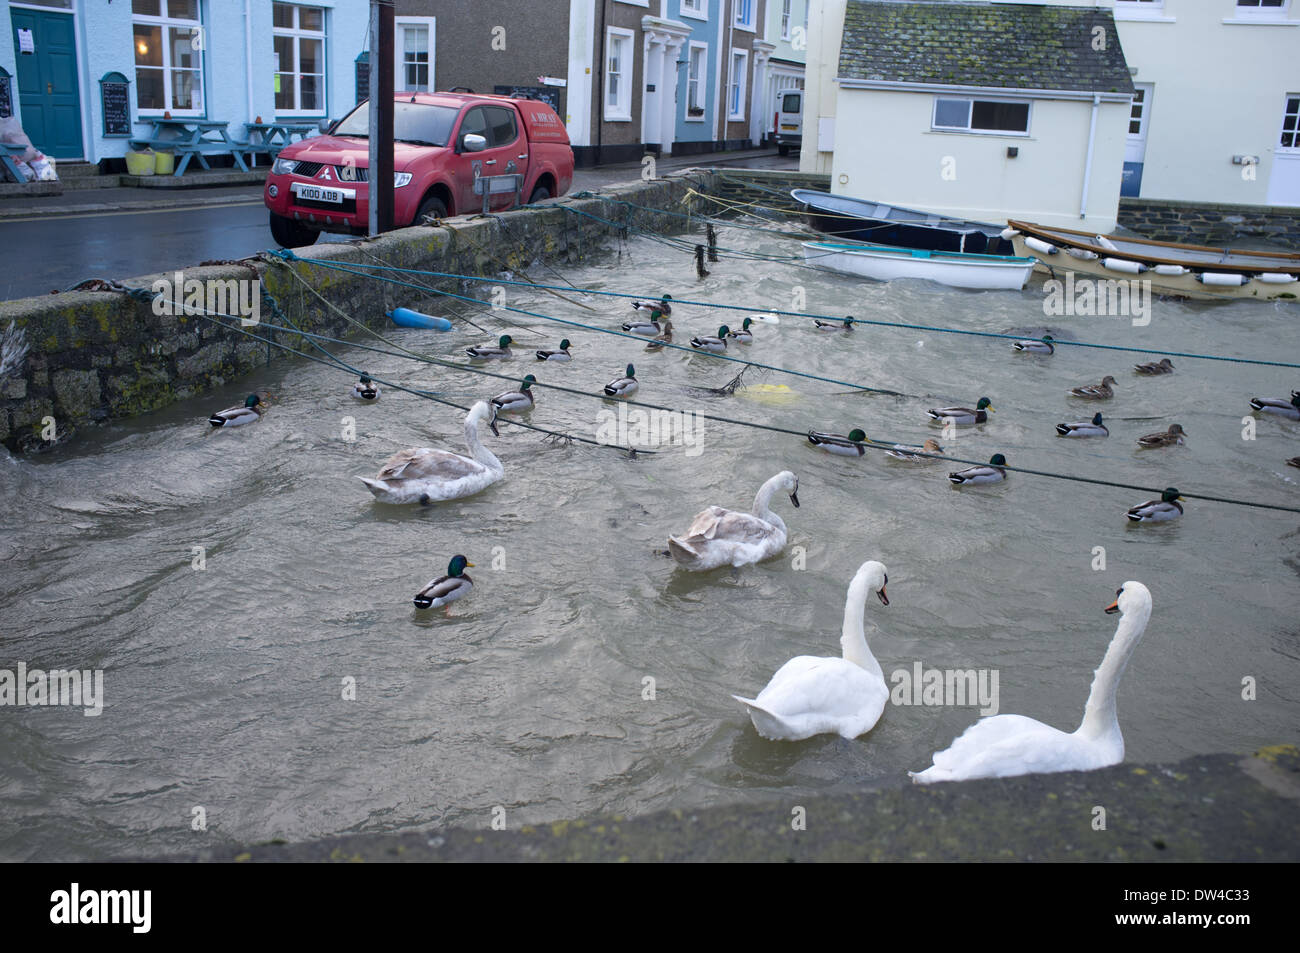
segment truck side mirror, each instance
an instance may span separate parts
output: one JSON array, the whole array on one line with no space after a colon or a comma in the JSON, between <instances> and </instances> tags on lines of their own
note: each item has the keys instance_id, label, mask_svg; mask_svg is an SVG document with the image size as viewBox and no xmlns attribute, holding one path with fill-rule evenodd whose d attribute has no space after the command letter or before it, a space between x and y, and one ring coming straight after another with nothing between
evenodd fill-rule
<instances>
[{"instance_id":1,"label":"truck side mirror","mask_svg":"<svg viewBox=\"0 0 1300 953\"><path fill-rule=\"evenodd\" d=\"M487 141L485 137L478 134L469 133L462 136L461 141L462 151L474 153L484 151L487 147Z\"/></svg>"},{"instance_id":2,"label":"truck side mirror","mask_svg":"<svg viewBox=\"0 0 1300 953\"><path fill-rule=\"evenodd\" d=\"M318 125L318 129L322 134L326 134L330 133L336 121L327 118L319 121Z\"/></svg>"}]
</instances>

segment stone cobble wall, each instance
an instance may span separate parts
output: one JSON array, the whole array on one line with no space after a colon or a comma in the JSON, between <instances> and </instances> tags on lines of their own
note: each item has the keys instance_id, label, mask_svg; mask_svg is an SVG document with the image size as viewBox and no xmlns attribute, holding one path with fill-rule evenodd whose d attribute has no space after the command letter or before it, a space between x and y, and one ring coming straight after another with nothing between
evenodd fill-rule
<instances>
[{"instance_id":1,"label":"stone cobble wall","mask_svg":"<svg viewBox=\"0 0 1300 953\"><path fill-rule=\"evenodd\" d=\"M1220 246L1252 239L1265 241L1293 249L1300 249L1300 208L1267 206L1216 204L1133 198L1122 198L1120 202L1118 220L1121 225L1151 240Z\"/></svg>"}]
</instances>

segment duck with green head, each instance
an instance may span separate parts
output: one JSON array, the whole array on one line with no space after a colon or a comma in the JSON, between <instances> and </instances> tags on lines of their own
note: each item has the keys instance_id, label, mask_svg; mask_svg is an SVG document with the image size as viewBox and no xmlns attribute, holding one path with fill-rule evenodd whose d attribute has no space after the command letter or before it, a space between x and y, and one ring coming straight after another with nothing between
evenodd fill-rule
<instances>
[{"instance_id":1,"label":"duck with green head","mask_svg":"<svg viewBox=\"0 0 1300 953\"><path fill-rule=\"evenodd\" d=\"M721 353L726 351L728 337L731 329L724 325L719 327L717 336L701 336L693 337L690 343L691 347L697 350L713 353Z\"/></svg>"},{"instance_id":2,"label":"duck with green head","mask_svg":"<svg viewBox=\"0 0 1300 953\"><path fill-rule=\"evenodd\" d=\"M493 397L489 402L493 412L493 419L500 413L520 413L532 410L535 405L535 400L530 388L537 380L534 375L529 374L524 377L518 390L504 392Z\"/></svg>"},{"instance_id":3,"label":"duck with green head","mask_svg":"<svg viewBox=\"0 0 1300 953\"><path fill-rule=\"evenodd\" d=\"M1054 338L1050 335L1045 335L1039 340L1021 340L1014 342L1012 346L1015 351L1019 352L1052 355L1054 351Z\"/></svg>"},{"instance_id":4,"label":"duck with green head","mask_svg":"<svg viewBox=\"0 0 1300 953\"><path fill-rule=\"evenodd\" d=\"M927 415L934 421L946 423L950 420L957 425L969 425L985 423L988 419L988 414L995 411L988 397L981 397L974 409L957 406L927 410Z\"/></svg>"},{"instance_id":5,"label":"duck with green head","mask_svg":"<svg viewBox=\"0 0 1300 953\"><path fill-rule=\"evenodd\" d=\"M823 432L808 431L808 439L810 444L819 449L832 454L861 457L865 454L867 437L861 429L853 429L845 436Z\"/></svg>"},{"instance_id":6,"label":"duck with green head","mask_svg":"<svg viewBox=\"0 0 1300 953\"><path fill-rule=\"evenodd\" d=\"M478 345L466 349L467 354L474 359L480 360L503 359L513 356L509 346L514 342L509 334L502 334L499 339L497 345Z\"/></svg>"},{"instance_id":7,"label":"duck with green head","mask_svg":"<svg viewBox=\"0 0 1300 953\"><path fill-rule=\"evenodd\" d=\"M643 310L656 311L665 316L671 315L672 311L671 306L669 303L672 299L671 295L665 293L658 302L650 301L634 301L631 307L635 310Z\"/></svg>"},{"instance_id":8,"label":"duck with green head","mask_svg":"<svg viewBox=\"0 0 1300 953\"><path fill-rule=\"evenodd\" d=\"M1300 420L1300 391L1293 391L1289 400L1278 398L1251 398L1250 404L1253 411L1275 414L1294 420Z\"/></svg>"},{"instance_id":9,"label":"duck with green head","mask_svg":"<svg viewBox=\"0 0 1300 953\"><path fill-rule=\"evenodd\" d=\"M955 485L977 485L1001 482L1006 478L1006 471L1007 461L1003 454L999 453L992 456L988 465L974 466L949 474L948 479Z\"/></svg>"},{"instance_id":10,"label":"duck with green head","mask_svg":"<svg viewBox=\"0 0 1300 953\"><path fill-rule=\"evenodd\" d=\"M262 398L257 393L247 395L244 405L226 409L215 413L208 419L211 426L215 428L239 426L251 423L260 419L266 408Z\"/></svg>"},{"instance_id":11,"label":"duck with green head","mask_svg":"<svg viewBox=\"0 0 1300 953\"><path fill-rule=\"evenodd\" d=\"M473 583L470 577L465 573L465 569L475 567L465 556L458 554L451 558L446 574L431 581L413 597L413 603L417 608L424 609L441 607L468 595L473 590Z\"/></svg>"},{"instance_id":12,"label":"duck with green head","mask_svg":"<svg viewBox=\"0 0 1300 953\"><path fill-rule=\"evenodd\" d=\"M604 393L607 397L622 398L629 397L637 391L638 383L634 375L634 368L633 364L627 364L625 376L612 381L604 387Z\"/></svg>"},{"instance_id":13,"label":"duck with green head","mask_svg":"<svg viewBox=\"0 0 1300 953\"><path fill-rule=\"evenodd\" d=\"M853 326L854 318L850 316L840 321L828 321L819 319L815 319L815 326L817 330L826 331L853 331Z\"/></svg>"},{"instance_id":14,"label":"duck with green head","mask_svg":"<svg viewBox=\"0 0 1300 953\"><path fill-rule=\"evenodd\" d=\"M548 350L540 349L535 352L537 359L543 361L566 362L571 360L570 347L570 341L566 338L561 341L558 350Z\"/></svg>"},{"instance_id":15,"label":"duck with green head","mask_svg":"<svg viewBox=\"0 0 1300 953\"><path fill-rule=\"evenodd\" d=\"M743 344L749 344L753 342L753 334L750 328L753 323L753 318L746 317L740 330L729 332L728 336L730 340Z\"/></svg>"},{"instance_id":16,"label":"duck with green head","mask_svg":"<svg viewBox=\"0 0 1300 953\"><path fill-rule=\"evenodd\" d=\"M1056 425L1057 436L1073 438L1094 437L1109 437L1108 427L1104 426L1102 414L1096 413L1090 422L1062 423Z\"/></svg>"},{"instance_id":17,"label":"duck with green head","mask_svg":"<svg viewBox=\"0 0 1300 953\"><path fill-rule=\"evenodd\" d=\"M1175 488L1171 487L1164 490L1159 500L1148 501L1133 507L1127 511L1127 518L1133 522L1151 522L1168 521L1182 516L1184 511L1180 503L1181 493Z\"/></svg>"},{"instance_id":18,"label":"duck with green head","mask_svg":"<svg viewBox=\"0 0 1300 953\"><path fill-rule=\"evenodd\" d=\"M649 321L634 321L625 323L621 326L624 332L646 337L654 337L659 335L662 329L660 323L661 311L653 310Z\"/></svg>"}]
</instances>

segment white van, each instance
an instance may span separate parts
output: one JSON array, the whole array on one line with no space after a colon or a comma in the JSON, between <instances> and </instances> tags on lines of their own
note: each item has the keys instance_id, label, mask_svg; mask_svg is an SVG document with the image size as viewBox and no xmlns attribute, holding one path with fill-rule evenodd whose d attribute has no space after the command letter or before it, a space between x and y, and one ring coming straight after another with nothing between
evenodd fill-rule
<instances>
[{"instance_id":1,"label":"white van","mask_svg":"<svg viewBox=\"0 0 1300 953\"><path fill-rule=\"evenodd\" d=\"M803 90L790 88L778 90L776 94L777 106L774 134L780 156L787 156L792 148L800 149L802 137L802 111L804 95Z\"/></svg>"}]
</instances>

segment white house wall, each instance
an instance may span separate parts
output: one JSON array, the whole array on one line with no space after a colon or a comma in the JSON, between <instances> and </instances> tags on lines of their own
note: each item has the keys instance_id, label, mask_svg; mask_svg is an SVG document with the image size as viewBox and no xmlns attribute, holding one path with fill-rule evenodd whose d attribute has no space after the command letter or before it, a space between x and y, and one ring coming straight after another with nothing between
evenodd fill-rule
<instances>
[{"instance_id":1,"label":"white house wall","mask_svg":"<svg viewBox=\"0 0 1300 953\"><path fill-rule=\"evenodd\" d=\"M1086 218L1079 216L1092 106L1090 101L1035 100L1032 104L1029 137L931 132L932 93L846 89L839 92L832 172L832 192L946 213L961 218L998 222L1014 217L1047 224L1107 232L1114 229L1129 109L1127 103L1102 103L1099 110ZM1007 157L1008 146L1018 148L1017 158Z\"/></svg>"}]
</instances>

